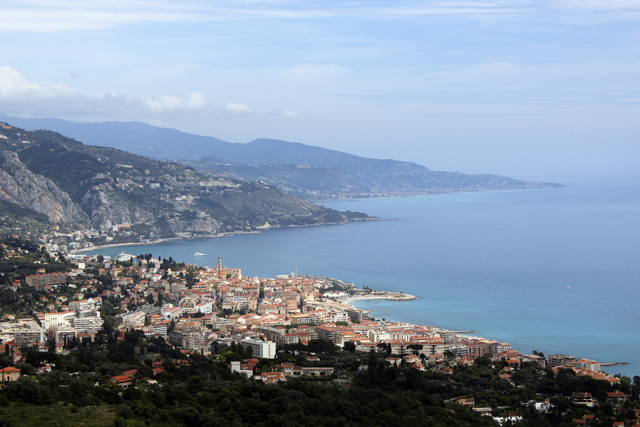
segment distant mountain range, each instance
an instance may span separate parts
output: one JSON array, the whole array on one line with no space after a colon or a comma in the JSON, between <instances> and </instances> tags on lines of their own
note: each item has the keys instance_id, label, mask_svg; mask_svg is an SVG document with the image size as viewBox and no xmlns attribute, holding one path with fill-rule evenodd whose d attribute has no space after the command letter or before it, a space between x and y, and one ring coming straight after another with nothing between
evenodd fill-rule
<instances>
[{"instance_id":1,"label":"distant mountain range","mask_svg":"<svg viewBox=\"0 0 640 427\"><path fill-rule=\"evenodd\" d=\"M56 131L89 144L116 148L155 159L178 161L209 175L261 182L275 186L288 193L313 200L362 197L397 196L458 192L503 190L560 187L560 184L525 181L494 175L434 171L416 163L393 160L384 160L361 157L342 152L304 144L270 139L259 139L246 143L231 143L212 137L194 135L173 129L161 128L135 122L78 123L57 119L28 119L14 118L0 115L0 119L13 123L26 129L47 129Z\"/></svg>"},{"instance_id":2,"label":"distant mountain range","mask_svg":"<svg viewBox=\"0 0 640 427\"><path fill-rule=\"evenodd\" d=\"M52 131L44 130L28 131L0 121L0 225L10 216L16 221L28 216L32 225L48 222L76 223L106 230L120 224L128 224L141 236L154 236L170 237L181 233L202 234L216 234L222 232L249 231L264 227L334 224L370 218L364 214L338 211L315 205L303 199L286 194L271 186L257 182L207 176L190 167L174 163L159 161L113 148L87 145Z\"/></svg>"}]
</instances>

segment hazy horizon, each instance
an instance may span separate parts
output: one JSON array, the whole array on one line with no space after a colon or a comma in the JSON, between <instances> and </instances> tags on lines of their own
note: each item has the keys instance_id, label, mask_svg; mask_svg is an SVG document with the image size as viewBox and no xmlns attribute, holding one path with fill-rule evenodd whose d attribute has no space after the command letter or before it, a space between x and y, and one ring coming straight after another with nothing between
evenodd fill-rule
<instances>
[{"instance_id":1,"label":"hazy horizon","mask_svg":"<svg viewBox=\"0 0 640 427\"><path fill-rule=\"evenodd\" d=\"M637 175L637 161L640 157L640 30L640 0L540 1L497 0L454 2L429 1L297 2L290 1L170 2L166 1L86 2L71 0L57 2L9 0L0 6L0 30L4 39L0 51L0 114L21 117L52 117L81 122L136 121L233 142L246 142L259 138L279 139L343 151L360 156L412 161L435 170L498 174L522 179L560 181Z\"/></svg>"}]
</instances>

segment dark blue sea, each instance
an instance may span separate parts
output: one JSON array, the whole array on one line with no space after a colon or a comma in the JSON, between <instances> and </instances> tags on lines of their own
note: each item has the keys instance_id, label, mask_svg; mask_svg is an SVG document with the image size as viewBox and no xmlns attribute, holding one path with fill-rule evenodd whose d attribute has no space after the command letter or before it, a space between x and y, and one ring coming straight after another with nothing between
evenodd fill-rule
<instances>
[{"instance_id":1,"label":"dark blue sea","mask_svg":"<svg viewBox=\"0 0 640 427\"><path fill-rule=\"evenodd\" d=\"M406 292L418 296L418 300L408 302L362 301L355 304L359 307L372 310L375 317L459 330L474 330L476 335L507 342L522 353L538 350L546 354L563 353L604 362L629 362L628 366L609 367L606 372L640 376L640 184L574 184L565 188L534 190L474 193L330 203L323 205L341 210L361 211L388 220L333 226L282 229L230 237L168 242L163 244L104 249L99 253L115 255L123 251L136 255L146 253L214 267L219 254L225 266L241 268L244 276L272 277L293 271L299 274L330 276L371 288ZM196 251L206 253L206 257L192 257Z\"/></svg>"}]
</instances>

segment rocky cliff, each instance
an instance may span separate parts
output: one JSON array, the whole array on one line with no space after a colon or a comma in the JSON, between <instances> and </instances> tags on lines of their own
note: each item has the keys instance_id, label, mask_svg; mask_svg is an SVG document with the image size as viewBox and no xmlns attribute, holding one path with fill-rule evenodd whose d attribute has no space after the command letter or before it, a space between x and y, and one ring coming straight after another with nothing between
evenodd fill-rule
<instances>
[{"instance_id":1,"label":"rocky cliff","mask_svg":"<svg viewBox=\"0 0 640 427\"><path fill-rule=\"evenodd\" d=\"M35 210L48 216L52 221L79 222L86 223L89 219L88 215L79 208L70 198L68 194L64 192L53 182L44 176L33 173L21 162L17 153L5 150L0 153L0 198L6 201Z\"/></svg>"},{"instance_id":2,"label":"rocky cliff","mask_svg":"<svg viewBox=\"0 0 640 427\"><path fill-rule=\"evenodd\" d=\"M88 146L54 132L46 131L28 132L0 122L0 199L45 214L53 222L80 222L98 229L106 229L121 224L128 224L155 236L170 236L185 232L213 234L220 232L246 231L265 226L285 226L331 224L367 219L367 215L349 212L343 213L317 206L299 198L282 193L275 188L261 183L207 176L189 167L155 160L107 147Z\"/></svg>"}]
</instances>

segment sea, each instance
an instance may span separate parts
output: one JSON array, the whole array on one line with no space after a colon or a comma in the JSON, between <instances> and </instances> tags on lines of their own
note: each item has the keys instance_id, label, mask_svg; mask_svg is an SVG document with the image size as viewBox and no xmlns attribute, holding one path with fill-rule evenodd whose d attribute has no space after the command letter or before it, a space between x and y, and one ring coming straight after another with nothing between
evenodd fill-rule
<instances>
[{"instance_id":1,"label":"sea","mask_svg":"<svg viewBox=\"0 0 640 427\"><path fill-rule=\"evenodd\" d=\"M547 355L561 353L603 362L624 362L629 364L602 368L610 374L620 373L632 377L640 372L640 183L633 182L573 183L562 188L467 193L324 203L328 207L340 210L360 211L385 220L349 223L342 225L273 229L254 234L240 234L228 237L172 241L158 244L105 248L93 252L116 257L122 251L135 255L146 254L214 267L220 255L225 267L241 268L244 276L271 277L290 273L331 277L379 290L400 291L417 296L417 300L401 302L374 300L355 302L358 308L371 310L374 317L460 331L475 331L469 334L508 343L524 355L536 350ZM195 258L196 251L207 255Z\"/></svg>"}]
</instances>

